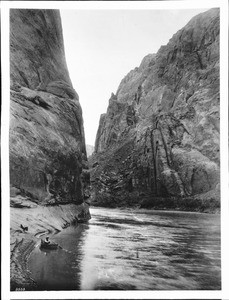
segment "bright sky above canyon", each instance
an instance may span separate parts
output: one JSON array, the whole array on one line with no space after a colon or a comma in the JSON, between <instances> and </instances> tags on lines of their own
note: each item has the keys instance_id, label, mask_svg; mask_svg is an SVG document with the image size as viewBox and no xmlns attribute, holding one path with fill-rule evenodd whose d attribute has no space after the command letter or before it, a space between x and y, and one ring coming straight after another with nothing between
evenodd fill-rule
<instances>
[{"instance_id":1,"label":"bright sky above canyon","mask_svg":"<svg viewBox=\"0 0 229 300\"><path fill-rule=\"evenodd\" d=\"M83 112L85 135L87 144L94 145L95 138L99 123L100 114L105 113L108 105L108 101L112 92L116 93L119 84L125 75L132 69L139 65L144 56L150 53L156 53L161 45L167 44L170 38L190 20L194 16L207 10L208 9L164 10L61 10L62 23L64 36L66 58L70 75L73 85L79 96Z\"/></svg>"}]
</instances>

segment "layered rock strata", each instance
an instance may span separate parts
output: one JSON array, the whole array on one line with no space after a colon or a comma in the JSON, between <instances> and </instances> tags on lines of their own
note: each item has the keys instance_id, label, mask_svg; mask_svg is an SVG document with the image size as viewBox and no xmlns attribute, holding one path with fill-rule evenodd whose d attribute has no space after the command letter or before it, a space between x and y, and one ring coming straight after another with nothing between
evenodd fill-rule
<instances>
[{"instance_id":1,"label":"layered rock strata","mask_svg":"<svg viewBox=\"0 0 229 300\"><path fill-rule=\"evenodd\" d=\"M198 198L202 204L209 200L214 202L213 206L219 207L220 158L219 139L219 108L220 104L219 89L219 9L212 9L192 18L186 26L173 35L166 46L162 46L156 54L149 54L142 61L140 66L129 72L121 82L116 93L111 95L106 114L101 115L95 146L95 153L91 161L92 167L93 195L92 199L95 204L108 206L127 205L134 205L159 206L163 202L168 207L170 202L161 199L180 199L183 206L188 206L188 202L183 200Z\"/></svg>"},{"instance_id":2,"label":"layered rock strata","mask_svg":"<svg viewBox=\"0 0 229 300\"><path fill-rule=\"evenodd\" d=\"M62 29L59 10L11 9L10 14L10 65L11 95L10 144L10 180L11 186L17 188L25 196L29 196L39 203L73 203L80 204L88 196L86 190L89 183L82 114L79 98L71 83L65 59Z\"/></svg>"}]
</instances>

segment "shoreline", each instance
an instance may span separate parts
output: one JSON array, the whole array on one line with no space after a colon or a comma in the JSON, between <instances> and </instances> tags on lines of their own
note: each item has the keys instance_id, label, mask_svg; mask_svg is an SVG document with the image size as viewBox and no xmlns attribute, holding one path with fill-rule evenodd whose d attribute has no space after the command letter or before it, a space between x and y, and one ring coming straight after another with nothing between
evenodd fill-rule
<instances>
[{"instance_id":1,"label":"shoreline","mask_svg":"<svg viewBox=\"0 0 229 300\"><path fill-rule=\"evenodd\" d=\"M34 241L32 237L30 238L23 238L19 241L16 241L16 242L15 246L11 252L11 256L10 269L11 273L10 286L10 290L13 291L31 291L36 289L36 282L30 277L30 273L27 267L27 264L29 257L34 249L36 244L35 239Z\"/></svg>"},{"instance_id":2,"label":"shoreline","mask_svg":"<svg viewBox=\"0 0 229 300\"><path fill-rule=\"evenodd\" d=\"M176 209L164 208L145 208L130 206L109 207L103 206L97 206L92 204L90 207L92 209L104 209L111 209L126 210L135 211L144 213L145 212L160 212L181 213L187 213L202 214L206 214L211 215L209 214L215 215L219 215L221 214L220 209L218 209L214 211L195 211Z\"/></svg>"},{"instance_id":3,"label":"shoreline","mask_svg":"<svg viewBox=\"0 0 229 300\"><path fill-rule=\"evenodd\" d=\"M11 272L10 289L12 291L38 291L38 287L35 281L32 279L31 274L28 268L28 261L31 254L34 249L39 246L40 240L43 235L49 234L51 238L66 228L74 224L69 219L69 226L66 226L62 218L62 230L58 230L54 228L53 224L49 224L53 227L53 230L48 229L41 231L37 231L33 233L23 233L18 230L13 231L11 227L11 253L10 268ZM166 212L166 210L160 210L140 208L132 208L132 212L136 211L144 213L157 212ZM174 213L178 212L183 213L203 213L201 212L180 211L174 210L167 210L167 212ZM92 206L92 209L101 209L104 207ZM125 207L119 208L110 208L113 209L129 209L129 207ZM23 216L24 209L20 209Z\"/></svg>"},{"instance_id":4,"label":"shoreline","mask_svg":"<svg viewBox=\"0 0 229 300\"><path fill-rule=\"evenodd\" d=\"M192 213L207 214L211 214L215 215L216 214L220 215L221 213L221 208L211 209L206 209L202 211L197 209L198 210L191 210L179 208L178 209L174 208L162 207L148 207L148 208L136 206L116 206L112 207L99 205L96 205L92 203L90 207L91 208L98 208L111 209L115 209L126 210L124 209L135 210L141 212L148 212L152 211L157 212L168 212Z\"/></svg>"},{"instance_id":5,"label":"shoreline","mask_svg":"<svg viewBox=\"0 0 229 300\"><path fill-rule=\"evenodd\" d=\"M10 222L10 249L11 253L10 258L10 291L36 291L36 282L31 278L27 263L30 255L40 241L41 236L49 234L48 235L52 236L63 230L71 225L77 223L77 218L82 211L86 212L88 219L90 218L89 206L84 203L80 205L70 204L65 204L54 206L43 206L35 204L27 199L20 199L21 208L13 207L11 201L10 215L11 213ZM20 226L22 225L28 227L28 231L23 231Z\"/></svg>"},{"instance_id":6,"label":"shoreline","mask_svg":"<svg viewBox=\"0 0 229 300\"><path fill-rule=\"evenodd\" d=\"M101 198L96 201L92 197L91 206L97 207L127 209L149 210L160 211L166 211L189 212L209 214L220 214L221 210L221 206L220 191L219 186L218 189L202 194L186 197L154 197L138 196L133 202L131 198L126 199L122 199L118 202L110 199L106 202Z\"/></svg>"},{"instance_id":7,"label":"shoreline","mask_svg":"<svg viewBox=\"0 0 229 300\"><path fill-rule=\"evenodd\" d=\"M11 240L10 277L10 291L36 291L37 287L36 283L31 277L31 275L27 265L29 258L32 252L39 244L41 236L49 234L52 237L71 225L76 224L76 216L86 207L79 206L72 204L45 207L37 205L36 207L30 208L17 208L11 207L11 221L10 236ZM220 215L220 211L207 212L167 209L168 208L162 209L133 207L125 207L115 207L110 209L118 209L123 210L127 209L144 213L156 212L185 213L216 214ZM19 224L22 220L27 221L26 225L29 227L29 232L23 232L19 229ZM92 204L91 209L98 209L103 208L108 209L110 207L94 206ZM39 221L36 227L33 227L33 222L36 222L36 218L31 218L34 214ZM40 214L44 217L41 219ZM57 211L60 213L56 215ZM14 221L16 217L17 222ZM27 218L29 214L30 218Z\"/></svg>"}]
</instances>

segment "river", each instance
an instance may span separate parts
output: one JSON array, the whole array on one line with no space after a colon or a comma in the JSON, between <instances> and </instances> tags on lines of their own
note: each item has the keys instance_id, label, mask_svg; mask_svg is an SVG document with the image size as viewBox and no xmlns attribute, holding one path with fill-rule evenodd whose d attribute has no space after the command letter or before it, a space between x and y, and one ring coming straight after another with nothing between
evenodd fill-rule
<instances>
[{"instance_id":1,"label":"river","mask_svg":"<svg viewBox=\"0 0 229 300\"><path fill-rule=\"evenodd\" d=\"M183 212L147 211L124 209L91 208L92 219L86 224L80 224L76 227L69 227L51 238L62 247L57 250L42 251L38 247L32 252L28 262L28 267L31 273L31 277L37 282L39 290L216 290L221 288L220 225L220 215Z\"/></svg>"}]
</instances>

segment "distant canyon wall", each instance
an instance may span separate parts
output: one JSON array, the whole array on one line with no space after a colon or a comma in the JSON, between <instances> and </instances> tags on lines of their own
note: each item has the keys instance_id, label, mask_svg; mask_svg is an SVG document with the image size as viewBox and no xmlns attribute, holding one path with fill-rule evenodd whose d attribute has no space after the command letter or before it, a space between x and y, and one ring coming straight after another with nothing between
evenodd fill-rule
<instances>
[{"instance_id":1,"label":"distant canyon wall","mask_svg":"<svg viewBox=\"0 0 229 300\"><path fill-rule=\"evenodd\" d=\"M183 198L204 195L208 198L215 197L219 202L220 162L220 153L219 110L220 106L219 83L219 9L213 9L193 17L186 26L173 35L166 46L162 46L156 54L149 54L142 61L140 66L129 72L120 83L116 94L111 95L106 113L101 116L95 144L95 153L91 161L92 169L93 201L99 205L112 206L130 204L141 204L144 198L151 206L157 197L167 198L176 197Z\"/></svg>"},{"instance_id":2,"label":"distant canyon wall","mask_svg":"<svg viewBox=\"0 0 229 300\"><path fill-rule=\"evenodd\" d=\"M84 199L88 197L87 188L90 181L88 171L82 114L79 98L71 83L66 63L60 14L58 10L10 9L10 76L11 82L10 125L10 181L13 192L21 193L27 195L40 203L82 203Z\"/></svg>"}]
</instances>

